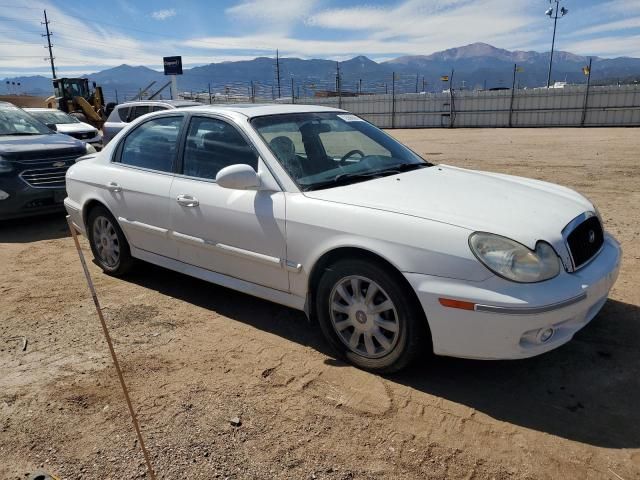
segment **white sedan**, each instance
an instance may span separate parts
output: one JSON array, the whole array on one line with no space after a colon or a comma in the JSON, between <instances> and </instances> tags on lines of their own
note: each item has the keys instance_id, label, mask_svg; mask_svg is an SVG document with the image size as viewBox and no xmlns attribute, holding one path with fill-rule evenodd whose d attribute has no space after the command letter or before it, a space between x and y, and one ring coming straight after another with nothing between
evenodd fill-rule
<instances>
[{"instance_id":1,"label":"white sedan","mask_svg":"<svg viewBox=\"0 0 640 480\"><path fill-rule=\"evenodd\" d=\"M103 138L99 130L91 125L80 121L75 117L59 110L47 108L25 108L24 110L41 122L58 132L75 138L93 146L97 150L101 150Z\"/></svg>"},{"instance_id":2,"label":"white sedan","mask_svg":"<svg viewBox=\"0 0 640 480\"><path fill-rule=\"evenodd\" d=\"M239 105L178 109L145 115L126 127L101 153L90 155L67 170L65 206L78 229L87 235L97 264L108 274L124 275L139 259L301 310L317 320L328 341L340 355L361 368L381 372L395 371L406 365L422 350L432 350L434 354L481 359L515 359L541 354L567 342L596 315L605 302L619 271L621 250L615 239L604 232L599 212L589 200L568 188L524 178L431 164L371 124L343 110L303 105Z\"/></svg>"}]
</instances>

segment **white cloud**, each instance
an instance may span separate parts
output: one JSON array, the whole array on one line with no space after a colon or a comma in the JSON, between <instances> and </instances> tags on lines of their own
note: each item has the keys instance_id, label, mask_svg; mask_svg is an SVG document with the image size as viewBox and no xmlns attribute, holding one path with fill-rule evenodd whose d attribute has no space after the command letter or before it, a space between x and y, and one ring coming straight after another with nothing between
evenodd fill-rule
<instances>
[{"instance_id":1,"label":"white cloud","mask_svg":"<svg viewBox=\"0 0 640 480\"><path fill-rule=\"evenodd\" d=\"M154 19L161 21L167 20L169 18L176 16L177 13L175 9L171 8L173 9L164 9L152 12L151 15Z\"/></svg>"},{"instance_id":2,"label":"white cloud","mask_svg":"<svg viewBox=\"0 0 640 480\"><path fill-rule=\"evenodd\" d=\"M221 48L270 52L278 48L285 55L305 57L319 57L336 59L343 56L364 54L379 57L408 54L413 55L427 54L439 50L482 41L504 48L528 44L539 38L539 32L530 28L532 21L526 10L530 5L530 0L512 0L508 3L501 0L407 0L393 7L380 7L366 6L319 10L305 17L299 7L293 15L311 27L346 31L348 35L338 33L326 40L306 39L295 38L288 29L254 31L243 37L209 37L186 40L183 45L194 48L213 49ZM250 14L249 4L258 8L257 2L245 2L229 10ZM252 18L259 18L266 12L255 11ZM270 15L275 15L274 11L263 9ZM277 3L288 3L288 0L281 0Z\"/></svg>"},{"instance_id":3,"label":"white cloud","mask_svg":"<svg viewBox=\"0 0 640 480\"><path fill-rule=\"evenodd\" d=\"M327 0L240 0L224 12L229 26L228 32L239 32L237 36L225 35L182 39L172 38L170 34L135 38L136 32L108 24L82 20L53 0L14 0L17 8L4 9L0 18L0 72L41 72L49 74L42 37L42 9L46 8L54 31L54 52L57 68L62 75L94 71L124 63L159 68L162 56L173 52L182 53L184 65L248 59L261 55L271 56L276 49L288 56L341 59L363 54L379 60L401 55L419 55L480 41L506 49L524 48L545 51L549 48L552 25L532 0L401 0L389 7L369 6L364 1L360 7L326 8ZM640 56L640 20L640 0L610 0L582 9L571 9L572 31L563 27L557 47L578 54L608 56ZM131 0L115 0L133 17L126 24L135 23ZM152 12L166 19L177 13L174 9ZM305 27L317 37L298 38L297 32ZM140 17L150 13L138 11Z\"/></svg>"},{"instance_id":4,"label":"white cloud","mask_svg":"<svg viewBox=\"0 0 640 480\"><path fill-rule=\"evenodd\" d=\"M640 17L633 17L625 19L606 23L597 24L591 27L582 28L572 33L570 36L582 36L606 32L619 32L620 30L640 28Z\"/></svg>"},{"instance_id":5,"label":"white cloud","mask_svg":"<svg viewBox=\"0 0 640 480\"><path fill-rule=\"evenodd\" d=\"M238 4L225 10L225 14L233 20L243 23L248 23L258 30L263 31L267 30L280 31L288 30L295 26L297 22L303 21L313 10L316 6L319 0L243 0Z\"/></svg>"},{"instance_id":6,"label":"white cloud","mask_svg":"<svg viewBox=\"0 0 640 480\"><path fill-rule=\"evenodd\" d=\"M563 45L563 49L577 54L586 55L594 55L606 57L614 57L623 56L640 57L640 35L635 35L631 36L626 36L622 37L618 36L600 37L576 41Z\"/></svg>"},{"instance_id":7,"label":"white cloud","mask_svg":"<svg viewBox=\"0 0 640 480\"><path fill-rule=\"evenodd\" d=\"M56 70L59 75L76 75L80 71L88 73L107 67L123 64L160 66L161 58L169 52L178 50L178 42L170 39L162 39L151 42L141 41L116 31L113 27L106 27L99 22L90 23L66 13L55 5L47 1L19 0L15 9L4 9L0 18L0 72L40 72L46 75L50 74L40 33L43 28L41 24L42 10L46 9L54 34L53 39ZM200 63L211 63L211 56L185 56L185 62Z\"/></svg>"}]
</instances>

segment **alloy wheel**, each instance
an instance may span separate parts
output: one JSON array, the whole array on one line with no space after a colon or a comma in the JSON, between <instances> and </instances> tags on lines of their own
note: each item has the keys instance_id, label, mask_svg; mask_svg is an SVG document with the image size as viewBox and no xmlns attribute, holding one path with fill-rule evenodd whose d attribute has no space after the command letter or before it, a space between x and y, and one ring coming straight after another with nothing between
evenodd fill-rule
<instances>
[{"instance_id":1,"label":"alloy wheel","mask_svg":"<svg viewBox=\"0 0 640 480\"><path fill-rule=\"evenodd\" d=\"M400 324L398 314L394 303L381 286L372 280L362 276L349 276L341 279L335 284L329 297L330 318L334 329L341 341L353 352L367 358L380 358L390 353L394 348L399 338Z\"/></svg>"},{"instance_id":2,"label":"alloy wheel","mask_svg":"<svg viewBox=\"0 0 640 480\"><path fill-rule=\"evenodd\" d=\"M97 216L93 223L93 241L96 252L100 260L109 267L115 267L118 263L120 256L120 246L116 230L110 220L103 216Z\"/></svg>"}]
</instances>

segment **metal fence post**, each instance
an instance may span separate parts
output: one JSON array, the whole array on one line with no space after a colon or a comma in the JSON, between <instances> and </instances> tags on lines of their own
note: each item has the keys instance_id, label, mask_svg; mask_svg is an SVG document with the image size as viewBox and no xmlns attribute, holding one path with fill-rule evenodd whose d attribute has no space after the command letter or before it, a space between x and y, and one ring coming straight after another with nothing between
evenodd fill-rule
<instances>
[{"instance_id":1,"label":"metal fence post","mask_svg":"<svg viewBox=\"0 0 640 480\"><path fill-rule=\"evenodd\" d=\"M392 103L391 124L391 128L395 128L395 117L396 106L395 85L396 76L395 78L395 72L393 72L392 77Z\"/></svg>"},{"instance_id":2,"label":"metal fence post","mask_svg":"<svg viewBox=\"0 0 640 480\"><path fill-rule=\"evenodd\" d=\"M509 115L508 126L512 128L512 118L514 101L515 89L515 83L517 67L517 64L514 64L513 77L512 87L511 92L511 98L510 102Z\"/></svg>"},{"instance_id":3,"label":"metal fence post","mask_svg":"<svg viewBox=\"0 0 640 480\"><path fill-rule=\"evenodd\" d=\"M454 100L453 86L454 70L452 69L450 78L449 79L449 93L450 97L449 108L449 128L453 128L454 124L454 117L455 113Z\"/></svg>"},{"instance_id":4,"label":"metal fence post","mask_svg":"<svg viewBox=\"0 0 640 480\"><path fill-rule=\"evenodd\" d=\"M342 109L341 81L340 72L339 62L336 62L336 88L338 96L338 108Z\"/></svg>"},{"instance_id":5,"label":"metal fence post","mask_svg":"<svg viewBox=\"0 0 640 480\"><path fill-rule=\"evenodd\" d=\"M585 125L588 103L590 86L590 82L592 63L592 58L590 57L588 74L586 91L585 96L581 121L581 126Z\"/></svg>"}]
</instances>

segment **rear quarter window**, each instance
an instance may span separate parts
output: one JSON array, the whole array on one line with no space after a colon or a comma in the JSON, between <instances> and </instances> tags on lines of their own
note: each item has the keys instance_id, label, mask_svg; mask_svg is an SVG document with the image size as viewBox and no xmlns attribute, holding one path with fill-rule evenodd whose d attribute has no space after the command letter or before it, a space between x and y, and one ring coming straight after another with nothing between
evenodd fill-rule
<instances>
[{"instance_id":1,"label":"rear quarter window","mask_svg":"<svg viewBox=\"0 0 640 480\"><path fill-rule=\"evenodd\" d=\"M107 121L110 122L126 122L130 106L125 106L123 107L116 107L111 113Z\"/></svg>"}]
</instances>

